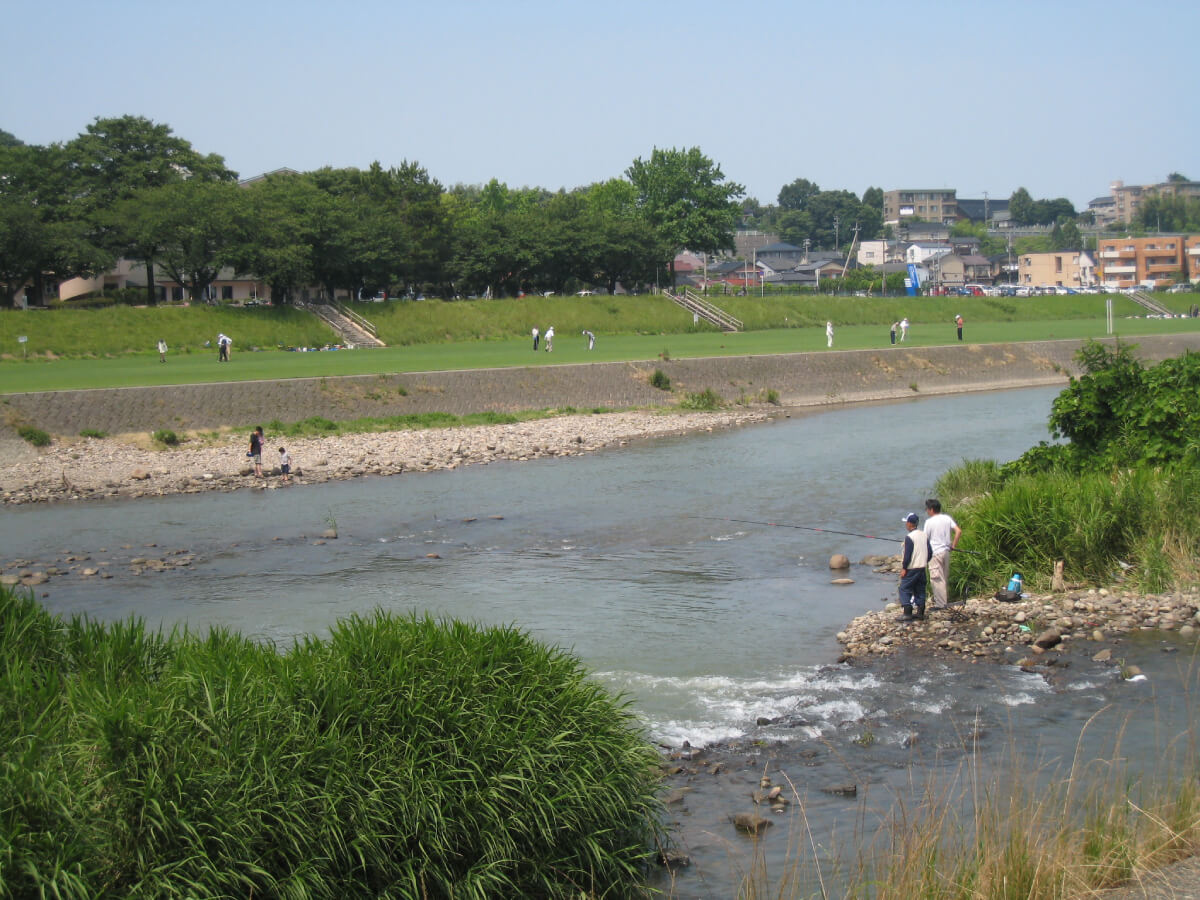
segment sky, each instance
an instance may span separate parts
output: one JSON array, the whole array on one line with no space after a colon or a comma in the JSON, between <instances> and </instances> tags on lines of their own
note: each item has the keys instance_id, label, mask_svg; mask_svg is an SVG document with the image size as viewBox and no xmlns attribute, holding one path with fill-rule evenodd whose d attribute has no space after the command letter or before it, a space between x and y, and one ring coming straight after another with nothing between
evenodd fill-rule
<instances>
[{"instance_id":1,"label":"sky","mask_svg":"<svg viewBox=\"0 0 1200 900\"><path fill-rule=\"evenodd\" d=\"M1200 4L1170 0L1072 2L1013 0L812 3L765 0L745 6L727 2L520 0L498 2L375 0L173 3L156 0L17 0L5 10L5 67L0 79L0 128L33 145L69 141L97 117L139 115L167 125L201 152L220 154L243 178L282 167L302 170L416 162L444 185L485 183L494 178L513 187L574 188L616 177L655 148L699 148L751 197L774 204L782 186L803 177L828 190L955 188L961 198L1005 198L1022 186L1036 199L1066 196L1080 210L1118 179L1130 184L1157 183L1175 171L1200 181L1200 104L1194 66Z\"/></svg>"}]
</instances>

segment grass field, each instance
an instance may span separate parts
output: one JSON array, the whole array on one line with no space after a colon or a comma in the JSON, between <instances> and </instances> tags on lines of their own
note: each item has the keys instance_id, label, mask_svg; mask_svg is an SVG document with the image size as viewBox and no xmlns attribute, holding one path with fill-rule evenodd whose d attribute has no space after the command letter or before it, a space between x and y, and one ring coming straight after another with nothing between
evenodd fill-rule
<instances>
[{"instance_id":1,"label":"grass field","mask_svg":"<svg viewBox=\"0 0 1200 900\"><path fill-rule=\"evenodd\" d=\"M731 334L693 325L688 315L661 298L531 298L503 302L362 304L386 337L389 330L407 327L428 339L418 343L391 341L385 349L318 352L249 351L246 347L324 343L332 338L320 323L297 310L143 309L117 308L93 311L0 311L0 393L165 384L198 383L635 360L825 351L824 320L835 321L835 351L889 347L888 325L907 310L912 326L904 348L955 343L954 313L965 316L964 338L971 343L1097 338L1105 336L1104 298L1072 296L1013 300L987 298L937 298L866 300L859 298L727 298L726 308L758 329ZM1123 338L1200 331L1200 319L1117 318L1116 333ZM217 363L215 351L171 336L197 332L205 339L221 330L235 337L231 363ZM528 323L556 326L555 351L532 353ZM153 345L161 331L171 348L166 365L160 364ZM139 352L122 352L114 335L138 335ZM1131 315L1137 307L1122 296L1113 304L1116 315ZM590 353L580 332L585 326L597 334L596 348ZM29 360L22 360L18 334L28 336ZM82 356L85 347L107 345L101 356ZM612 330L596 323L609 308ZM1173 295L1173 301L1186 309L1189 295ZM428 332L437 324L440 341Z\"/></svg>"}]
</instances>

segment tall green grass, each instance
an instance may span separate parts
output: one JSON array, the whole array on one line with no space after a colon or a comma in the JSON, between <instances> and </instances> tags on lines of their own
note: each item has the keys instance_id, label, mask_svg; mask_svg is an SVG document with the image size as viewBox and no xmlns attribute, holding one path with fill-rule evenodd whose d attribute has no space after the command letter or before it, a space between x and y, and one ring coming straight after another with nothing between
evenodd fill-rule
<instances>
[{"instance_id":1,"label":"tall green grass","mask_svg":"<svg viewBox=\"0 0 1200 900\"><path fill-rule=\"evenodd\" d=\"M511 628L488 628L385 614L341 621L327 639L305 638L283 653L218 628L205 635L150 633L137 621L109 625L52 617L27 596L0 587L0 896L111 897L627 897L642 893L643 868L658 830L656 757L627 708L588 679L576 660Z\"/></svg>"},{"instance_id":2,"label":"tall green grass","mask_svg":"<svg viewBox=\"0 0 1200 900\"><path fill-rule=\"evenodd\" d=\"M945 474L937 484L939 498L965 531L960 547L971 552L956 554L950 571L955 590L965 594L1000 589L1014 571L1020 572L1031 589L1047 589L1055 560L1064 560L1066 580L1104 585L1123 580L1148 591L1162 591L1179 582L1195 583L1194 549L1200 542L1200 506L1194 501L1200 488L1200 471L1190 467L1089 472L1079 475L1056 472L1021 475L1000 482L996 465L974 461Z\"/></svg>"}]
</instances>

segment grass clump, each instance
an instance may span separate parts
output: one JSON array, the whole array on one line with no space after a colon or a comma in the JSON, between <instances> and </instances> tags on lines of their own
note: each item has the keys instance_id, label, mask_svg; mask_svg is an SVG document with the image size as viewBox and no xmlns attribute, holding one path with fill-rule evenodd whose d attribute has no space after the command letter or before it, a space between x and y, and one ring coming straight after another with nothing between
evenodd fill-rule
<instances>
[{"instance_id":1,"label":"grass clump","mask_svg":"<svg viewBox=\"0 0 1200 900\"><path fill-rule=\"evenodd\" d=\"M52 441L51 436L45 431L34 426L25 425L17 427L17 432L20 437L35 447L42 447L49 446Z\"/></svg>"},{"instance_id":2,"label":"grass clump","mask_svg":"<svg viewBox=\"0 0 1200 900\"><path fill-rule=\"evenodd\" d=\"M51 616L29 596L0 587L0 739L5 749L0 761L0 870L6 896L111 897L266 896L519 897L637 896L642 892L644 866L657 833L656 756L625 705L589 680L577 661L511 627L480 628L457 622L379 614L340 621L327 639L303 638L283 653L228 631L151 633L136 621L108 625Z\"/></svg>"},{"instance_id":3,"label":"grass clump","mask_svg":"<svg viewBox=\"0 0 1200 900\"><path fill-rule=\"evenodd\" d=\"M671 382L669 377L660 369L656 368L649 379L650 386L660 390L667 391L671 391Z\"/></svg>"},{"instance_id":4,"label":"grass clump","mask_svg":"<svg viewBox=\"0 0 1200 900\"><path fill-rule=\"evenodd\" d=\"M723 398L709 387L703 391L685 394L679 405L683 409L697 411L710 411L722 408L725 404Z\"/></svg>"},{"instance_id":5,"label":"grass clump","mask_svg":"<svg viewBox=\"0 0 1200 900\"><path fill-rule=\"evenodd\" d=\"M107 432L98 429L86 428L79 432L79 437L101 439L107 437Z\"/></svg>"},{"instance_id":6,"label":"grass clump","mask_svg":"<svg viewBox=\"0 0 1200 900\"><path fill-rule=\"evenodd\" d=\"M177 446L180 442L180 438L173 430L167 429L159 429L152 433L151 438L153 442L162 446L169 447Z\"/></svg>"}]
</instances>

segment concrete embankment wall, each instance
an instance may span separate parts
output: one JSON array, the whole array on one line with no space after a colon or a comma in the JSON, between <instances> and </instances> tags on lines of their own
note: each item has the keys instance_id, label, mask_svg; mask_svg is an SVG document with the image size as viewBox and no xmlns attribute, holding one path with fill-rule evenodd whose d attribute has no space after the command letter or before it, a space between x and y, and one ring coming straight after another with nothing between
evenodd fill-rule
<instances>
[{"instance_id":1,"label":"concrete embankment wall","mask_svg":"<svg viewBox=\"0 0 1200 900\"><path fill-rule=\"evenodd\" d=\"M1027 386L1065 384L1068 375L1079 373L1075 357L1080 341L1048 341L1010 344L958 344L910 349L901 345L879 349L760 356L648 361L290 380L15 394L1 398L5 432L15 424L31 424L57 435L73 435L88 427L112 434L160 429L196 430L248 425L276 419L288 422L319 415L333 420L430 412L465 413L572 406L579 409L672 406L685 393L711 389L729 401L761 402L773 390L783 406L804 407ZM1200 334L1143 337L1136 342L1138 355L1149 363L1200 348ZM672 391L666 393L648 384L655 368L670 377Z\"/></svg>"}]
</instances>

